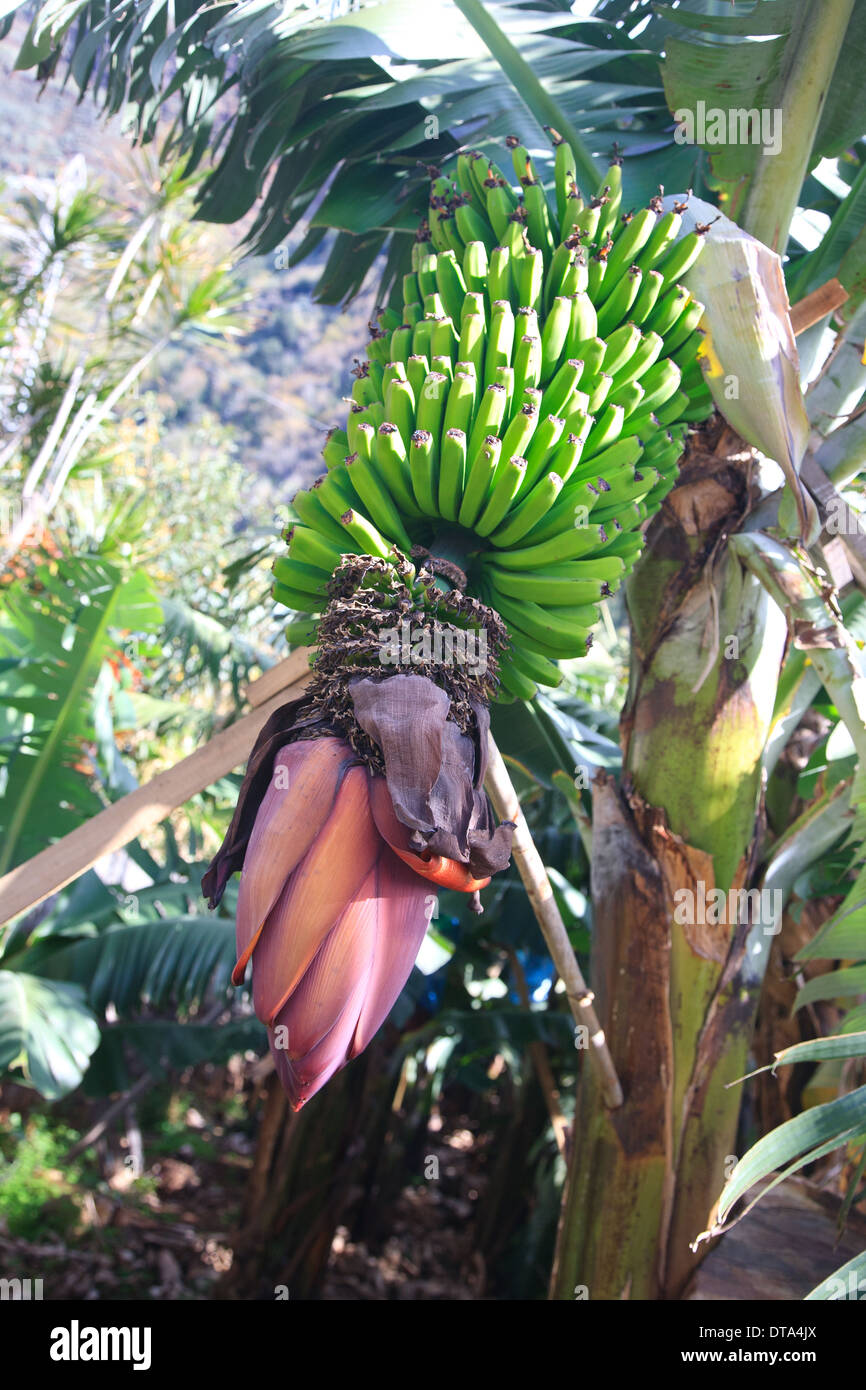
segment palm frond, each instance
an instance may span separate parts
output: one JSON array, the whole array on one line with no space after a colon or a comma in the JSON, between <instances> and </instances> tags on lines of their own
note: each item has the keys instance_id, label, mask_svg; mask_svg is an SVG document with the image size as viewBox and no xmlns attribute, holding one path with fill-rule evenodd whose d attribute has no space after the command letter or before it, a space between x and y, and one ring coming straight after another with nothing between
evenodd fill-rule
<instances>
[{"instance_id":1,"label":"palm frond","mask_svg":"<svg viewBox=\"0 0 866 1390\"><path fill-rule=\"evenodd\" d=\"M140 141L154 141L168 118L167 150L184 157L187 174L201 166L209 170L199 193L199 216L229 224L253 214L246 241L257 252L271 251L303 220L352 236L352 254L330 264L319 283L319 297L331 303L351 296L380 250L392 240L407 251L426 204L425 177L416 166L439 162L463 143L477 145L512 132L534 149L549 149L549 139L524 100L455 6L443 0L425 6L382 0L331 18L300 5L291 7L254 0L218 5L156 3L147 7L51 1L38 7L17 64L29 68L44 62L66 69L81 92L90 92L105 113L126 112ZM604 25L577 21L563 0L531 10L515 0L501 0L484 11L530 66L550 99L579 133L590 155L608 156L615 141L628 151L636 198L655 191L657 150L671 145L671 124L654 58L641 43ZM353 268L352 278L334 274L338 263ZM401 257L393 257L390 274L402 273Z\"/></svg>"}]
</instances>

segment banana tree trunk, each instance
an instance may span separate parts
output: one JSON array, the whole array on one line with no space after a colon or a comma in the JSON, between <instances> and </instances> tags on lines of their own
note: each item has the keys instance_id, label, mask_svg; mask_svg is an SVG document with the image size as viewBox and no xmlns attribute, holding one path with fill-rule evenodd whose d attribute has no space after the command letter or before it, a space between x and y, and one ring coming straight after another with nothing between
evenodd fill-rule
<instances>
[{"instance_id":1,"label":"banana tree trunk","mask_svg":"<svg viewBox=\"0 0 866 1390\"><path fill-rule=\"evenodd\" d=\"M752 452L718 418L692 439L677 486L653 525L646 554L626 594L633 633L630 687L621 725L625 773L621 790L605 775L594 784L593 854L594 950L592 977L602 1023L626 1099L620 1110L606 1110L589 1067L583 1071L552 1285L554 1298L679 1298L696 1263L689 1244L707 1227L710 1209L728 1173L736 1136L740 1092L726 1085L744 1073L760 985L744 951L750 922L736 891L750 886L762 821L761 767L786 640L785 620L727 544L754 502Z\"/></svg>"}]
</instances>

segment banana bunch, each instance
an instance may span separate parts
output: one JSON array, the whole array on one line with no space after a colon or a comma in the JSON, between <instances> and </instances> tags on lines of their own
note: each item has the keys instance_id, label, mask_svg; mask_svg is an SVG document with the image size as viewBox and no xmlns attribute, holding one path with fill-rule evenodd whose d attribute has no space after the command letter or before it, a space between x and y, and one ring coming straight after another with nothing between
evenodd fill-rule
<instances>
[{"instance_id":1,"label":"banana bunch","mask_svg":"<svg viewBox=\"0 0 866 1390\"><path fill-rule=\"evenodd\" d=\"M531 698L538 684L559 684L559 660L585 655L602 598L613 593L641 554L644 526L673 486L689 423L706 418L713 408L697 359L703 307L678 281L700 252L705 228L677 239L684 207L665 214L657 197L645 208L622 213L621 167L614 162L599 189L585 202L575 185L570 147L554 133L554 187L549 200L526 149L510 140L517 187L476 151L457 156L455 182L434 173L427 224L413 247L410 272L403 277L403 310L380 310L366 361L357 367L345 426L330 431L323 450L327 472L294 498L288 556L275 561L275 598L303 615L288 626L290 641L313 642L329 579L345 552L391 558L395 547L408 557L416 547L460 564L468 594L495 608L507 624L511 645L500 657L500 684L509 696Z\"/></svg>"}]
</instances>

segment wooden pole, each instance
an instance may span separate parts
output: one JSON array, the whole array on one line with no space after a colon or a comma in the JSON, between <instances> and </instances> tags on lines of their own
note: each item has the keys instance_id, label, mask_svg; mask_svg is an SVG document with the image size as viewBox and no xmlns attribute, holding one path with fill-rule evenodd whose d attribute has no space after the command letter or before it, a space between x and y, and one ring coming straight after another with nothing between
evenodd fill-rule
<instances>
[{"instance_id":1,"label":"wooden pole","mask_svg":"<svg viewBox=\"0 0 866 1390\"><path fill-rule=\"evenodd\" d=\"M488 768L484 786L500 819L513 822L512 855L556 968L564 984L572 1016L578 1027L586 1027L590 1046L590 1060L597 1070L605 1105L613 1110L623 1104L623 1094L605 1036L594 1007L594 994L587 986L570 942L546 871L520 806L518 797L498 747L490 734L488 742Z\"/></svg>"},{"instance_id":2,"label":"wooden pole","mask_svg":"<svg viewBox=\"0 0 866 1390\"><path fill-rule=\"evenodd\" d=\"M310 677L309 663L310 649L299 649L251 684L244 693L254 708L185 759L111 805L44 850L0 878L0 925L22 914L82 874L103 856L119 849L166 818L168 814L244 762L267 719L281 705L299 696Z\"/></svg>"},{"instance_id":3,"label":"wooden pole","mask_svg":"<svg viewBox=\"0 0 866 1390\"><path fill-rule=\"evenodd\" d=\"M849 296L847 291L838 279L833 278L820 286L791 307L790 316L793 331L796 337L846 302Z\"/></svg>"}]
</instances>

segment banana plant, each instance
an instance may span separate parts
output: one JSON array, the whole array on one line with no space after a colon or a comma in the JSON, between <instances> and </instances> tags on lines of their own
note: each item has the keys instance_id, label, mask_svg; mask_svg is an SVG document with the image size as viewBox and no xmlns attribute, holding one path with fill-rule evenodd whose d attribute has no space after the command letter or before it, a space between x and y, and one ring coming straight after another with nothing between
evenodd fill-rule
<instances>
[{"instance_id":1,"label":"banana plant","mask_svg":"<svg viewBox=\"0 0 866 1390\"><path fill-rule=\"evenodd\" d=\"M219 1008L229 981L234 934L231 920L200 914L194 867L173 851L161 865L136 843L130 852L154 881L133 893L104 884L92 870L60 894L40 920L22 920L5 935L0 956L0 1069L32 1086L47 1099L57 1099L83 1085L92 1096L127 1090L133 1081L129 1058L156 1076L205 1060L226 1059L260 1043L260 1025L242 1009Z\"/></svg>"},{"instance_id":2,"label":"banana plant","mask_svg":"<svg viewBox=\"0 0 866 1390\"><path fill-rule=\"evenodd\" d=\"M732 538L738 554L790 618L801 650L806 651L835 716L827 747L844 733L842 766L854 769L841 780L822 779L825 788L805 814L778 839L765 869L762 887L777 894L775 913L778 919L811 867L833 851L842 855L841 882L849 885L842 902L798 954L797 962L843 959L854 963L866 958L864 920L864 769L866 765L866 682L862 654L863 605L860 593L847 606L844 626L805 556L760 531ZM739 1220L786 1177L839 1148L851 1154L852 1170L840 1218L862 1194L862 1177L866 1160L866 1085L856 1083L866 1064L866 1007L856 999L863 994L865 973L861 965L851 964L812 977L798 988L795 1011L818 1001L856 1000L846 1010L838 1034L796 1044L776 1053L772 1069L799 1063L817 1063L819 1078L841 1093L832 1101L809 1107L759 1140L736 1166L721 1195L713 1222L702 1238L722 1235L733 1206L765 1179L769 1179L738 1215ZM849 1264L835 1272L814 1289L809 1298L851 1299L860 1297L857 1262L852 1283ZM747 955L758 972L769 945L767 936L754 927L747 941ZM812 763L826 761L827 754L818 748L801 776L808 777Z\"/></svg>"},{"instance_id":3,"label":"banana plant","mask_svg":"<svg viewBox=\"0 0 866 1390\"><path fill-rule=\"evenodd\" d=\"M111 692L117 686L99 679L122 645L141 640L158 629L162 610L145 574L121 571L94 558L82 557L40 565L32 579L23 579L0 591L0 642L4 712L3 738L0 747L3 793L0 803L1 864L3 873L101 808L103 802L94 788L87 748L108 748L109 764L103 767L103 780L110 788L116 776L114 739L104 730L111 727Z\"/></svg>"},{"instance_id":4,"label":"banana plant","mask_svg":"<svg viewBox=\"0 0 866 1390\"><path fill-rule=\"evenodd\" d=\"M727 1084L744 1070L760 983L745 960L743 922L678 921L673 909L681 891L747 892L757 879L765 748L794 723L777 719L777 693L789 636L786 615L729 538L769 527L811 551L836 502L816 457L839 424L849 431L860 391L852 355L861 295L855 176L837 196L833 243L823 261L842 275L850 298L839 327L828 319L810 347L816 371L811 422L798 394L781 263L798 203L813 198L821 158L855 144L850 83L863 36L851 0L815 7L759 3L745 16L667 7L662 73L639 54L653 108L638 138L656 135L653 186L678 168L696 169L754 241L705 305L680 279L701 232L654 250L643 265L635 234L680 211L652 206L618 221L622 174L609 170L595 192L567 98L558 102L553 171L537 164L538 125L513 137L514 179L465 149L424 195L428 226L411 257L406 233L423 207L404 169L375 177L348 168L302 249L319 243L322 222L356 227L359 241L336 240L325 292L350 293L393 231L384 283L394 309L381 318L347 418L326 446L327 477L296 502L288 556L277 565L275 594L299 615L289 630L293 640L340 636L324 588L346 551L373 559L362 576L352 560L340 576L340 597L376 619L405 604L440 623L454 583L499 613L512 640L502 664L504 693L527 699L562 659L586 650L586 619L554 620L556 581L600 583L573 566L604 560L615 520L632 626L632 678L622 724L624 785L596 777L592 831L596 994L626 1104L608 1112L594 1071L583 1077L553 1288L564 1299L580 1284L595 1298L679 1296L695 1267L690 1245L703 1226L736 1132L738 1097ZM673 423L700 424L713 398L721 413L691 437L675 490L679 451L646 479L644 451L614 474L600 467L583 503L589 525L565 530L547 460L566 472L573 504L582 458L561 448L554 410L533 428L514 414L514 396L537 414L543 397L591 418L592 448L617 448L647 393L640 376L619 380L610 415L593 416L650 333L616 335L639 303L662 347ZM326 709L354 739L381 740L394 711L357 707L321 682L315 709L297 709L256 753L240 814L211 878L217 896L252 844L267 893L243 915L242 953L270 975L260 910L280 897L280 940L294 889L306 891L310 866L282 863L282 877L265 853L277 808L265 795L279 744ZM270 1028L302 980L304 1047L288 1069L298 1097L345 1061L370 1028L357 1026L371 969L358 964L347 1019L344 998L328 996L326 1017L352 1023L323 1050L309 1008L316 997L318 935L288 954L286 979L266 979L260 1007ZM791 137L776 154L756 141L677 141L670 119L706 90L729 115L730 38L749 59L753 87ZM311 167L305 151L279 166L258 232L260 246L308 208L342 132L334 111L356 116L363 97L352 91L336 106L296 87L295 133L314 136L327 122L323 161ZM367 858L396 853L416 875L436 855L432 881L473 857L445 818L408 841L384 802ZM464 2L460 7L509 81L526 81L526 109L552 111L530 80L539 56L521 68L499 15ZM286 51L307 58L314 44L353 45L389 8L373 5L331 30L288 21ZM55 56L78 9L37 13L25 61ZM632 61L628 30L650 10L614 2L598 7ZM476 740L452 786L476 785L484 766L479 726L463 715L462 731ZM257 150L247 107L228 144L224 173ZM440 569L411 564L388 577L392 544L431 550ZM219 170L204 213L237 214ZM194 102L201 113L203 55L184 47ZM556 305L584 295L596 317L592 330ZM536 449L522 470L492 444L503 426L511 448ZM790 275L819 273L804 240L791 256ZM592 245L588 262L563 250L573 225ZM478 855L463 886L475 892L495 857ZM370 206L390 175L407 194L394 218L395 193ZM391 810L406 815L407 789L387 777ZM841 544L856 580L859 538L849 529ZM573 45L553 55L548 82L576 57ZM444 519L482 540L445 543ZM123 11L121 39L138 44L137 16ZM353 152L363 161L373 135L359 121ZM560 371L579 361L590 391L582 406L580 380ZM745 325L738 283L762 318ZM767 434L760 409L769 384L774 393ZM394 978L372 991L376 1016ZM373 99L400 110L400 88ZM225 22L242 30L249 15L232 11ZM457 604L457 626L480 626ZM142 91L151 96L154 65L148 61ZM603 596L582 592L577 613ZM663 80L671 115L656 104ZM537 565L544 588L527 590ZM694 339L705 317L706 350ZM668 287L665 254L677 259ZM736 357L725 346L740 328ZM208 144L208 110L198 152ZM693 275L713 265L704 253Z\"/></svg>"}]
</instances>

